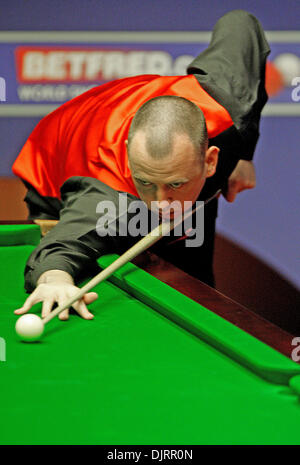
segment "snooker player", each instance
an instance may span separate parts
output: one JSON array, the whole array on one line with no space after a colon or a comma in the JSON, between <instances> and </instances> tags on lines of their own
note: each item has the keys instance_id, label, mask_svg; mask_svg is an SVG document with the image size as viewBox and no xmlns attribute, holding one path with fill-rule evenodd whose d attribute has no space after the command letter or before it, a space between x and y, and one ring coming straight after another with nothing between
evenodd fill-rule
<instances>
[{"instance_id":1,"label":"snooker player","mask_svg":"<svg viewBox=\"0 0 300 465\"><path fill-rule=\"evenodd\" d=\"M123 250L131 244L131 238L100 238L96 231L96 210L99 202L109 200L117 204L119 192L127 192L128 205L139 197L150 209L152 201L158 209L164 203L204 200L222 187L224 197L231 203L239 192L255 186L255 174L252 159L259 134L259 123L261 111L267 100L264 84L266 58L269 52L269 47L260 24L255 17L242 10L235 10L222 17L216 24L209 47L190 64L187 76L164 76L148 75L122 79L94 88L65 104L43 119L30 136L13 167L14 173L21 177L28 188L26 199L31 218L60 219L58 225L44 238L28 260L25 272L25 288L31 294L17 314L24 314L37 302L43 302L42 316L47 316L56 301L60 304L77 291L76 284L83 278L87 268L91 272L98 257L105 253ZM212 265L217 199L204 208L204 245L196 248L187 248L184 241L173 241L163 237L154 251L185 271L210 285L214 285ZM89 293L73 307L83 317L89 319L93 317L85 305L97 298L96 293ZM67 310L58 315L62 319L68 319Z\"/></svg>"}]
</instances>

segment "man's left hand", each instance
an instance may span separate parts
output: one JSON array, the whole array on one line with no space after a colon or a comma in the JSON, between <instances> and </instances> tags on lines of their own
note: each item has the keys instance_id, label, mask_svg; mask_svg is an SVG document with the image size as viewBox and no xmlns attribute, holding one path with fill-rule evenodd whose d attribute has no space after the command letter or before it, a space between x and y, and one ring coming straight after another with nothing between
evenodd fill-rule
<instances>
[{"instance_id":1,"label":"man's left hand","mask_svg":"<svg viewBox=\"0 0 300 465\"><path fill-rule=\"evenodd\" d=\"M239 161L234 170L228 179L228 183L227 190L222 192L224 196L228 202L233 202L235 199L237 194L242 191L246 189L253 189L256 185L256 178L254 165L251 161L239 160Z\"/></svg>"}]
</instances>

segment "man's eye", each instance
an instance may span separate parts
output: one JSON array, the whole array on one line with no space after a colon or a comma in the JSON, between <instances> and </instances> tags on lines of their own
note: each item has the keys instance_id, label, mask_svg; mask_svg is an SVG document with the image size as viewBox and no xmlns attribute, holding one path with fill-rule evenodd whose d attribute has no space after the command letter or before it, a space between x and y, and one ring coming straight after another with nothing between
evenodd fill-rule
<instances>
[{"instance_id":1,"label":"man's eye","mask_svg":"<svg viewBox=\"0 0 300 465\"><path fill-rule=\"evenodd\" d=\"M149 186L153 183L150 183L150 182L139 179L138 178L138 182L142 185L145 186Z\"/></svg>"},{"instance_id":2,"label":"man's eye","mask_svg":"<svg viewBox=\"0 0 300 465\"><path fill-rule=\"evenodd\" d=\"M179 182L175 183L177 182L173 183L170 184L171 187L176 189L182 186L183 183Z\"/></svg>"}]
</instances>

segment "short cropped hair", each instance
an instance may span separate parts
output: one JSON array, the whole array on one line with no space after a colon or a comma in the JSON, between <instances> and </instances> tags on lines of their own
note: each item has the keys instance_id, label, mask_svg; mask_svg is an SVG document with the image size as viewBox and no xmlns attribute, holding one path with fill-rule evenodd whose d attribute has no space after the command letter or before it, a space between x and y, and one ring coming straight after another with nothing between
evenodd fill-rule
<instances>
[{"instance_id":1,"label":"short cropped hair","mask_svg":"<svg viewBox=\"0 0 300 465\"><path fill-rule=\"evenodd\" d=\"M194 103L182 97L170 95L151 98L139 108L133 119L129 130L128 139L128 150L130 156L130 147L135 134L139 131L145 132L146 138L146 148L149 155L155 159L160 159L171 153L175 134L183 134L188 136L192 143L195 149L195 153L202 161L208 146L207 128L204 115L201 109Z\"/></svg>"}]
</instances>

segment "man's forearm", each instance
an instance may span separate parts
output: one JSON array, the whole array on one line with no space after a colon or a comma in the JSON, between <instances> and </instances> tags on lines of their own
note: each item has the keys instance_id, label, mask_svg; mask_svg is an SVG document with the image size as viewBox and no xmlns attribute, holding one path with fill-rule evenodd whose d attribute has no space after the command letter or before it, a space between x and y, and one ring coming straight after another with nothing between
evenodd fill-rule
<instances>
[{"instance_id":1,"label":"man's forearm","mask_svg":"<svg viewBox=\"0 0 300 465\"><path fill-rule=\"evenodd\" d=\"M74 284L74 280L70 274L64 271L60 270L50 270L45 272L41 275L37 281L37 285L42 284L47 284L56 283L58 282L63 283Z\"/></svg>"},{"instance_id":2,"label":"man's forearm","mask_svg":"<svg viewBox=\"0 0 300 465\"><path fill-rule=\"evenodd\" d=\"M25 272L25 290L30 293L45 279L53 281L62 280L71 284L80 282L85 276L96 269L98 256L117 251L120 243L127 245L127 237L107 236L103 237L99 235L96 228L99 217L97 213L97 207L100 201L112 201L116 206L116 217L118 217L118 211L119 193L96 179L90 178L74 177L65 182L61 189L63 206L58 224L43 238L38 246L32 253L27 262ZM136 201L136 196L128 195L127 202Z\"/></svg>"}]
</instances>

